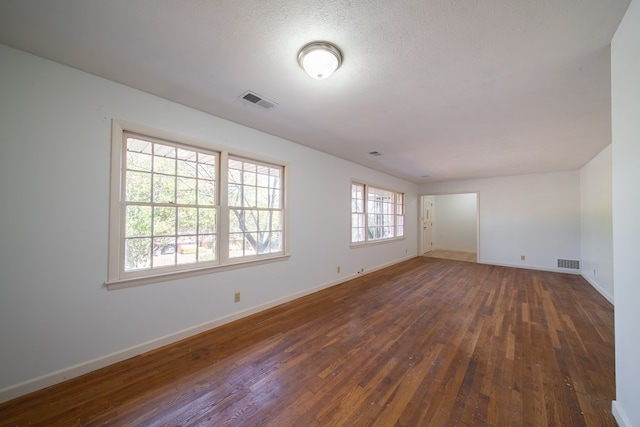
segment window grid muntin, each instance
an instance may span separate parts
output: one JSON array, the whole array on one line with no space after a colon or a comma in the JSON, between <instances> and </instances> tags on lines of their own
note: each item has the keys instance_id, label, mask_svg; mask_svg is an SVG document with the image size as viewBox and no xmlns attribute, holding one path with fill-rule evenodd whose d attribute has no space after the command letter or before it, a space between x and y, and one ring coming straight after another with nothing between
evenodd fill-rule
<instances>
[{"instance_id":1,"label":"window grid muntin","mask_svg":"<svg viewBox=\"0 0 640 427\"><path fill-rule=\"evenodd\" d=\"M404 222L405 206L404 199L405 201L404 193L396 192L396 237L404 237Z\"/></svg>"},{"instance_id":2,"label":"window grid muntin","mask_svg":"<svg viewBox=\"0 0 640 427\"><path fill-rule=\"evenodd\" d=\"M284 177L284 167L230 155L227 164L227 199L229 219L228 238L228 255L230 259L258 256L262 255L284 253L284 190L282 181ZM269 221L263 222L265 217L269 217Z\"/></svg>"},{"instance_id":3,"label":"window grid muntin","mask_svg":"<svg viewBox=\"0 0 640 427\"><path fill-rule=\"evenodd\" d=\"M156 270L160 268L180 271L192 264L209 264L218 262L217 235L219 212L219 206L211 203L217 200L219 154L198 148L182 146L182 144L166 141L129 132L123 132L124 200L122 204L124 213L121 218L124 237L121 255L121 273L127 273ZM180 178L193 178L193 174L184 173L179 167L179 159L190 161L195 156L195 189L194 187L195 201L191 203L177 203L178 195L178 183ZM128 207L147 207L151 208L149 234L129 236ZM148 201L128 200L129 181L130 172L149 174L151 186ZM180 233L180 209L196 209L195 232ZM156 213L162 211L173 212L173 220L162 225L172 228L173 232L163 233L156 230ZM154 184L160 179L172 188L173 197L164 198L163 202L155 202L158 195ZM142 262L132 267L130 256L130 249L133 243L146 247L145 252L140 254ZM213 227L209 227L209 232L201 232L200 214L206 211L213 212ZM143 153L150 156L150 162L147 166L129 163L131 153L140 160L139 154ZM213 193L208 194L206 198L208 203L199 204L200 192L199 187L213 184ZM201 171L207 171L207 176L200 176ZM164 242L161 247L155 246L156 242ZM172 251L164 249L173 247ZM163 164L157 166L158 161ZM162 158L171 160L158 160Z\"/></svg>"},{"instance_id":4,"label":"window grid muntin","mask_svg":"<svg viewBox=\"0 0 640 427\"><path fill-rule=\"evenodd\" d=\"M355 243L365 242L366 219L365 216L365 204L364 200L365 194L365 188L364 184L352 183L351 220L351 235L352 233L351 241Z\"/></svg>"},{"instance_id":5,"label":"window grid muntin","mask_svg":"<svg viewBox=\"0 0 640 427\"><path fill-rule=\"evenodd\" d=\"M351 215L351 244L365 244L369 242L388 240L404 236L404 193L380 188L357 182L352 182ZM365 212L359 212L360 206L361 202ZM359 199L361 194L364 200Z\"/></svg>"}]
</instances>

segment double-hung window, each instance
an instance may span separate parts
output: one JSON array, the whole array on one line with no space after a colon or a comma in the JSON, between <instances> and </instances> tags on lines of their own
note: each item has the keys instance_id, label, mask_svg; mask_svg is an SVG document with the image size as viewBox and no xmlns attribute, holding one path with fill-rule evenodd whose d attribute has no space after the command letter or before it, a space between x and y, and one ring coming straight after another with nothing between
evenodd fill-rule
<instances>
[{"instance_id":1,"label":"double-hung window","mask_svg":"<svg viewBox=\"0 0 640 427\"><path fill-rule=\"evenodd\" d=\"M360 244L403 237L404 233L404 193L380 188L357 182L352 182L351 191L351 244Z\"/></svg>"},{"instance_id":2,"label":"double-hung window","mask_svg":"<svg viewBox=\"0 0 640 427\"><path fill-rule=\"evenodd\" d=\"M282 252L283 246L283 231L282 167L261 163L240 158L230 157L228 161L228 198L229 220L229 258L234 258Z\"/></svg>"},{"instance_id":3,"label":"double-hung window","mask_svg":"<svg viewBox=\"0 0 640 427\"><path fill-rule=\"evenodd\" d=\"M123 273L157 270L161 268L179 270L194 264L217 260L217 220L219 209L216 191L218 154L211 152L189 149L179 145L125 132L124 137L124 158L123 165L124 191L121 209L121 219L123 230Z\"/></svg>"},{"instance_id":4,"label":"double-hung window","mask_svg":"<svg viewBox=\"0 0 640 427\"><path fill-rule=\"evenodd\" d=\"M163 138L147 133L125 130L115 120L112 153L112 176L108 288L124 287L187 275L204 273L216 268L254 262L262 262L285 257L284 166L267 161L236 156L226 151L206 148L206 143L184 143L175 138Z\"/></svg>"}]
</instances>

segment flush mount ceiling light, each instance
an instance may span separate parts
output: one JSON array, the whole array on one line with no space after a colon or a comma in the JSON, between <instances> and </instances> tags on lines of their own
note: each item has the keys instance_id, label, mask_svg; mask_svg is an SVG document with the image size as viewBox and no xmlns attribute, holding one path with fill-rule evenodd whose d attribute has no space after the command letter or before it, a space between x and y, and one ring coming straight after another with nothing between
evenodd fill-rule
<instances>
[{"instance_id":1,"label":"flush mount ceiling light","mask_svg":"<svg viewBox=\"0 0 640 427\"><path fill-rule=\"evenodd\" d=\"M342 62L342 53L338 47L331 43L327 42L313 42L304 46L300 51L298 55L298 62L308 75L315 79L322 80L330 76L333 72L339 68Z\"/></svg>"}]
</instances>

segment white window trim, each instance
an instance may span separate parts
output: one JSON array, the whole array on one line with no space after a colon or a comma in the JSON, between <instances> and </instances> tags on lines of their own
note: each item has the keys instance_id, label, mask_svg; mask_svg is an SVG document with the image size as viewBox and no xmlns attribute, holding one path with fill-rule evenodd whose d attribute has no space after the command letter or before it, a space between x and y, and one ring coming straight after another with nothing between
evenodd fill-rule
<instances>
[{"instance_id":1,"label":"white window trim","mask_svg":"<svg viewBox=\"0 0 640 427\"><path fill-rule=\"evenodd\" d=\"M288 163L260 155L213 144L205 141L180 135L117 119L112 119L111 162L109 227L108 279L105 283L108 290L113 290L207 274L215 272L247 267L290 259L289 247L288 190ZM284 188L282 199L284 215L283 226L282 253L257 255L238 258L228 258L228 249L227 232L229 225L229 212L226 194L219 189L226 189L227 181L226 173L220 173L218 177L219 213L217 233L218 249L217 264L194 264L193 268L174 271L148 270L125 274L121 270L122 250L121 208L122 186L123 132L131 132L210 151L218 152L220 165L216 165L221 171L220 166L228 161L229 156L245 158L249 160L283 167L284 173L282 181Z\"/></svg>"},{"instance_id":2,"label":"white window trim","mask_svg":"<svg viewBox=\"0 0 640 427\"><path fill-rule=\"evenodd\" d=\"M406 193L403 191L382 186L358 179L351 179L349 188L351 193L351 189L354 184L363 185L365 186L364 202L365 206L365 240L362 242L353 242L352 239L351 204L352 199L350 195L349 212L349 236L350 248L354 249L358 248L374 246L399 241L406 240L406 225L402 236L396 236L389 238L372 240L368 240L366 236L368 228L368 212L366 207L367 201L367 187L373 187L377 189L392 192L396 194L399 193L403 194L403 218L406 219ZM395 232L396 234L398 225L394 213L394 224Z\"/></svg>"}]
</instances>

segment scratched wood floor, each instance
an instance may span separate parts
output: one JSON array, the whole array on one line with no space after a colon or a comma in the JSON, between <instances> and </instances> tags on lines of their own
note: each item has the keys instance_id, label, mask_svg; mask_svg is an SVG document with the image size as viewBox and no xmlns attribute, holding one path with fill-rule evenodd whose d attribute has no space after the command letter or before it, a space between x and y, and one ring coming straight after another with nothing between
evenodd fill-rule
<instances>
[{"instance_id":1,"label":"scratched wood floor","mask_svg":"<svg viewBox=\"0 0 640 427\"><path fill-rule=\"evenodd\" d=\"M579 276L533 271L422 257L402 263L64 383L0 405L1 425L100 425L319 426L616 426L609 407L614 396L613 307Z\"/></svg>"}]
</instances>

